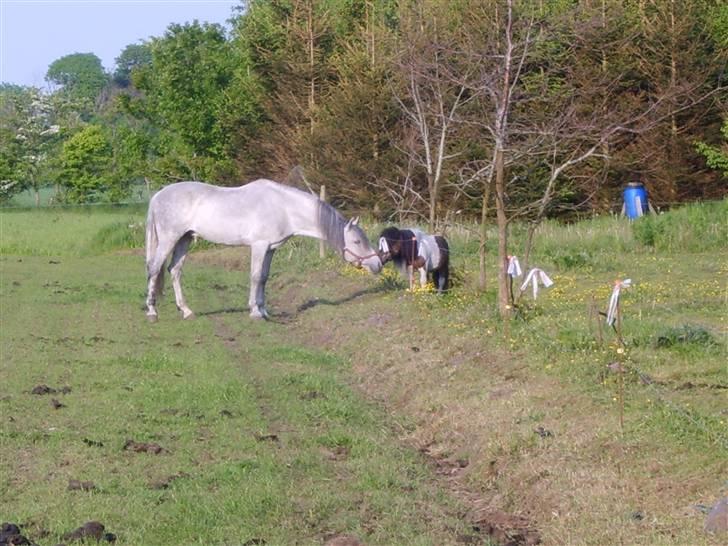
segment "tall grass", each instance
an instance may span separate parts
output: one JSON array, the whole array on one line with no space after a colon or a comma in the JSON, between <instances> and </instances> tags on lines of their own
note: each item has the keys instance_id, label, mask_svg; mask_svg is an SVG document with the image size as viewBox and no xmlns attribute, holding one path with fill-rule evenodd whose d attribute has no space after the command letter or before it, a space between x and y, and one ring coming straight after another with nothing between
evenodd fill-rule
<instances>
[{"instance_id":1,"label":"tall grass","mask_svg":"<svg viewBox=\"0 0 728 546\"><path fill-rule=\"evenodd\" d=\"M644 216L635 221L632 226L635 239L644 246L666 251L684 251L688 252L703 251L725 248L728 243L728 199L721 201L690 204L676 209L664 214Z\"/></svg>"},{"instance_id":2,"label":"tall grass","mask_svg":"<svg viewBox=\"0 0 728 546\"><path fill-rule=\"evenodd\" d=\"M95 206L93 207L64 207L21 209L4 209L0 214L0 254L16 254L46 256L97 254L116 249L143 246L144 206Z\"/></svg>"}]
</instances>

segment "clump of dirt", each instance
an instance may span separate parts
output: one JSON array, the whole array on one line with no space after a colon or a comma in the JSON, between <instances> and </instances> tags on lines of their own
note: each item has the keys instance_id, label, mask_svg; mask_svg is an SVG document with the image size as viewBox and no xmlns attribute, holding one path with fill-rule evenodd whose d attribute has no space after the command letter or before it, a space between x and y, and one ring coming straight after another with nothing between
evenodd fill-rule
<instances>
[{"instance_id":1,"label":"clump of dirt","mask_svg":"<svg viewBox=\"0 0 728 546\"><path fill-rule=\"evenodd\" d=\"M0 529L0 546L30 545L31 543L25 536L21 534L20 528L17 524L11 523L3 523Z\"/></svg>"},{"instance_id":2,"label":"clump of dirt","mask_svg":"<svg viewBox=\"0 0 728 546\"><path fill-rule=\"evenodd\" d=\"M57 410L66 407L66 405L62 403L58 400L56 398L52 398L50 403L53 408Z\"/></svg>"},{"instance_id":3,"label":"clump of dirt","mask_svg":"<svg viewBox=\"0 0 728 546\"><path fill-rule=\"evenodd\" d=\"M86 539L91 539L97 542L104 541L111 543L115 542L117 537L113 533L105 532L105 526L101 523L97 521L89 521L82 526L71 532L67 533L63 536L63 540L68 541L77 541L86 542Z\"/></svg>"},{"instance_id":4,"label":"clump of dirt","mask_svg":"<svg viewBox=\"0 0 728 546\"><path fill-rule=\"evenodd\" d=\"M123 450L128 451L132 451L138 453L143 453L160 454L166 451L160 445L155 443L139 442L130 439L126 441Z\"/></svg>"},{"instance_id":5,"label":"clump of dirt","mask_svg":"<svg viewBox=\"0 0 728 546\"><path fill-rule=\"evenodd\" d=\"M257 441L261 442L265 441L269 441L278 442L279 438L277 434L261 434L257 433L253 435Z\"/></svg>"},{"instance_id":6,"label":"clump of dirt","mask_svg":"<svg viewBox=\"0 0 728 546\"><path fill-rule=\"evenodd\" d=\"M103 447L104 443L100 441L92 440L87 438L83 438L83 443L90 447Z\"/></svg>"},{"instance_id":7,"label":"clump of dirt","mask_svg":"<svg viewBox=\"0 0 728 546\"><path fill-rule=\"evenodd\" d=\"M64 386L57 389L44 384L40 384L31 389L31 394L36 395L59 394L67 394L71 392L71 388L68 386Z\"/></svg>"}]
</instances>

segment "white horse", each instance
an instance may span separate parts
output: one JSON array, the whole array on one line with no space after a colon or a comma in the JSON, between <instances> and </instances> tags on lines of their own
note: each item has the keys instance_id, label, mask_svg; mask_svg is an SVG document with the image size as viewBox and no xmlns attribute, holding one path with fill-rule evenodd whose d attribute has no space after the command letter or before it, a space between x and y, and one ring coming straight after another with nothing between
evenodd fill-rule
<instances>
[{"instance_id":1,"label":"white horse","mask_svg":"<svg viewBox=\"0 0 728 546\"><path fill-rule=\"evenodd\" d=\"M268 180L260 179L239 187L219 187L198 182L180 182L165 187L153 196L149 204L146 229L146 263L148 279L147 316L150 321L157 321L156 299L163 286L165 260L172 253L168 269L171 274L177 307L185 319L195 316L183 297L180 281L183 264L193 237L197 236L214 243L229 245L245 245L251 247L251 268L249 305L251 318L268 318L265 303L265 285L268 278L274 251L295 234L326 240L347 262L376 274L382 269L382 263L378 254L371 246L364 232L358 225L358 218L347 221L332 206L303 191Z\"/></svg>"}]
</instances>

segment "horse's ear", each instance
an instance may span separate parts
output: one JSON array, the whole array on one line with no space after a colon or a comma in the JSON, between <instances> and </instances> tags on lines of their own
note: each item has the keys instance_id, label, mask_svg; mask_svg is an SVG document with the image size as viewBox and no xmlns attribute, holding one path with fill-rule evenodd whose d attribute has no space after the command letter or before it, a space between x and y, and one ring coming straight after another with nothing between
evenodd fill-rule
<instances>
[{"instance_id":1,"label":"horse's ear","mask_svg":"<svg viewBox=\"0 0 728 546\"><path fill-rule=\"evenodd\" d=\"M352 226L357 226L360 218L358 216L354 218L351 221Z\"/></svg>"}]
</instances>

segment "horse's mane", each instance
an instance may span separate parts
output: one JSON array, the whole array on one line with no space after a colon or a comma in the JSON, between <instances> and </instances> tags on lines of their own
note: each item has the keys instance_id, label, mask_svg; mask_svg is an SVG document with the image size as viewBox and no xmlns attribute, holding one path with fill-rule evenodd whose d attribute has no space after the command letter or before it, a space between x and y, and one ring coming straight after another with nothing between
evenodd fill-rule
<instances>
[{"instance_id":1,"label":"horse's mane","mask_svg":"<svg viewBox=\"0 0 728 546\"><path fill-rule=\"evenodd\" d=\"M343 253L345 245L344 234L344 228L346 221L342 215L332 206L325 202L317 198L317 216L318 224L327 243L336 251Z\"/></svg>"}]
</instances>

